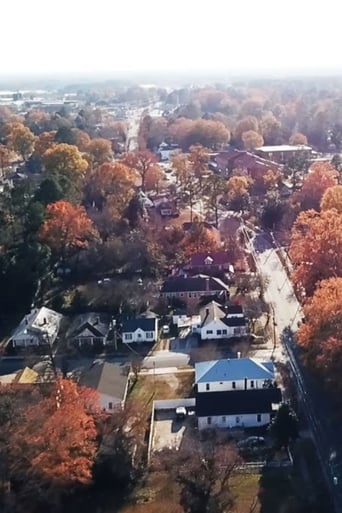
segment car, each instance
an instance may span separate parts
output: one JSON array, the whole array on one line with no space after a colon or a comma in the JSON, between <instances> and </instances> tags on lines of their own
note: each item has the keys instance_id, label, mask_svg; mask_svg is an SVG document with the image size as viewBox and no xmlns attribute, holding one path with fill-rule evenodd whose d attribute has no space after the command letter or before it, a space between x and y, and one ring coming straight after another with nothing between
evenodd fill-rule
<instances>
[{"instance_id":1,"label":"car","mask_svg":"<svg viewBox=\"0 0 342 513\"><path fill-rule=\"evenodd\" d=\"M251 436L237 443L237 447L240 448L248 448L261 446L265 445L265 438L260 436Z\"/></svg>"},{"instance_id":2,"label":"car","mask_svg":"<svg viewBox=\"0 0 342 513\"><path fill-rule=\"evenodd\" d=\"M181 406L176 408L176 416L177 420L184 420L186 418L187 412L185 407Z\"/></svg>"},{"instance_id":3,"label":"car","mask_svg":"<svg viewBox=\"0 0 342 513\"><path fill-rule=\"evenodd\" d=\"M162 328L162 333L165 334L169 334L170 330L170 327L167 325L163 325Z\"/></svg>"}]
</instances>

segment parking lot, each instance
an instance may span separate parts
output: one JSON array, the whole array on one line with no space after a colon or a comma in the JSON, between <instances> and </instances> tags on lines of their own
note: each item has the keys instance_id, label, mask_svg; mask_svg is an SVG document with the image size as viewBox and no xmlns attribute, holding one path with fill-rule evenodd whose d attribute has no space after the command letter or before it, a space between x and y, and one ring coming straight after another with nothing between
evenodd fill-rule
<instances>
[{"instance_id":1,"label":"parking lot","mask_svg":"<svg viewBox=\"0 0 342 513\"><path fill-rule=\"evenodd\" d=\"M154 452L167 448L174 448L179 449L184 438L186 436L190 433L195 424L195 415L189 415L183 420L177 420L174 408L169 410L161 410L155 412L155 416L152 447Z\"/></svg>"}]
</instances>

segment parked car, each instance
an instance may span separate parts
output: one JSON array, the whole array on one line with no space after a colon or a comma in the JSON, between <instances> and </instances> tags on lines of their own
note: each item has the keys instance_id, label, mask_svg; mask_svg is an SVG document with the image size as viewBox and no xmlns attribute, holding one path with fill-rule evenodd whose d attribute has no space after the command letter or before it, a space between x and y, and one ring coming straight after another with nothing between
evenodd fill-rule
<instances>
[{"instance_id":1,"label":"parked car","mask_svg":"<svg viewBox=\"0 0 342 513\"><path fill-rule=\"evenodd\" d=\"M176 410L176 419L179 420L184 420L186 418L187 412L185 407L177 407Z\"/></svg>"},{"instance_id":2,"label":"parked car","mask_svg":"<svg viewBox=\"0 0 342 513\"><path fill-rule=\"evenodd\" d=\"M265 445L265 438L260 436L251 436L237 443L237 447L240 448L248 448L261 446Z\"/></svg>"}]
</instances>

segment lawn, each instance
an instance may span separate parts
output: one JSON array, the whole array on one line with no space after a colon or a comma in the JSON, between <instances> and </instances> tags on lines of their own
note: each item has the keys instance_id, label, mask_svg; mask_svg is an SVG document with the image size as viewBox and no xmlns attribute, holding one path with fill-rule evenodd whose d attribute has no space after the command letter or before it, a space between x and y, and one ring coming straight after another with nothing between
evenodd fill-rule
<instances>
[{"instance_id":1,"label":"lawn","mask_svg":"<svg viewBox=\"0 0 342 513\"><path fill-rule=\"evenodd\" d=\"M187 397L191 397L194 380L194 372L179 372L179 373L163 375L154 375L149 374L145 376L140 374L136 382L131 389L128 400L136 402L140 405L148 406L153 400L172 399Z\"/></svg>"}]
</instances>

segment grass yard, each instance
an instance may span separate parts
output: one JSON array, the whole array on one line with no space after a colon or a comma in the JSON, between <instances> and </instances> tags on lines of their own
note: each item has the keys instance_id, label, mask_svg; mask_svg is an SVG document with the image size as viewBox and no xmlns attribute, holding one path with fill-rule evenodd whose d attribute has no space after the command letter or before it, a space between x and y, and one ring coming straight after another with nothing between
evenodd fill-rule
<instances>
[{"instance_id":1,"label":"grass yard","mask_svg":"<svg viewBox=\"0 0 342 513\"><path fill-rule=\"evenodd\" d=\"M137 380L130 392L128 400L136 402L147 407L153 400L171 399L191 397L192 393L192 388L194 381L194 372L179 372L179 373L163 375L139 375Z\"/></svg>"}]
</instances>

